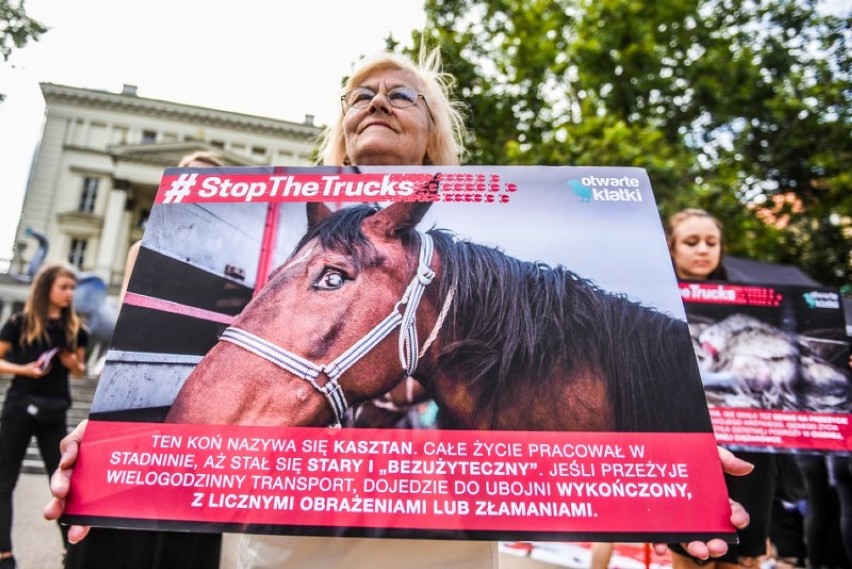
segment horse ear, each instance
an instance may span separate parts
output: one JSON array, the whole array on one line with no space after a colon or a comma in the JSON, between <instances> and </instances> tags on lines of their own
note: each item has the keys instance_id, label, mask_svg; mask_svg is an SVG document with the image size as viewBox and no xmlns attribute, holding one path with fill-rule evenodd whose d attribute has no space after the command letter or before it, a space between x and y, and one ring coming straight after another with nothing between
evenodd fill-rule
<instances>
[{"instance_id":1,"label":"horse ear","mask_svg":"<svg viewBox=\"0 0 852 569\"><path fill-rule=\"evenodd\" d=\"M431 202L396 202L367 219L365 224L378 233L390 237L413 230L422 219L431 205Z\"/></svg>"},{"instance_id":2,"label":"horse ear","mask_svg":"<svg viewBox=\"0 0 852 569\"><path fill-rule=\"evenodd\" d=\"M326 206L323 202L307 202L306 206L308 229L315 227L319 223L333 213L331 209Z\"/></svg>"}]
</instances>

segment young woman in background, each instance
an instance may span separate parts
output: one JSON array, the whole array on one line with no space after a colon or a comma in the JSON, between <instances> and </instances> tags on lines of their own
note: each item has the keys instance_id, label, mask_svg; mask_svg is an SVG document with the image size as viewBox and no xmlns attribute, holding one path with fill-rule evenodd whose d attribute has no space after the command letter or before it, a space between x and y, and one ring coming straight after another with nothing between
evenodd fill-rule
<instances>
[{"instance_id":1,"label":"young woman in background","mask_svg":"<svg viewBox=\"0 0 852 569\"><path fill-rule=\"evenodd\" d=\"M735 476L725 475L729 496L744 506L750 515L751 521L746 528L738 530L739 543L731 544L726 554L710 561L699 561L678 547L672 546L672 560L674 569L693 569L697 567L727 569L758 567L761 557L767 553L767 541L775 478L775 456L770 453L737 451L737 456L753 464L755 469L747 476ZM729 279L723 264L723 224L708 212L690 207L669 217L666 229L668 245L676 275L680 280L701 281L723 281Z\"/></svg>"},{"instance_id":2,"label":"young woman in background","mask_svg":"<svg viewBox=\"0 0 852 569\"><path fill-rule=\"evenodd\" d=\"M77 275L69 268L56 264L43 267L35 278L23 311L12 315L0 330L0 373L14 375L7 393L0 418L0 569L14 569L16 565L11 541L13 510L12 497L31 436L35 436L48 474L54 472L60 461L59 442L67 435L66 412L71 404L68 376L80 377L85 373L84 352L88 342L88 335L76 313L73 304ZM68 545L64 530L63 541Z\"/></svg>"}]
</instances>

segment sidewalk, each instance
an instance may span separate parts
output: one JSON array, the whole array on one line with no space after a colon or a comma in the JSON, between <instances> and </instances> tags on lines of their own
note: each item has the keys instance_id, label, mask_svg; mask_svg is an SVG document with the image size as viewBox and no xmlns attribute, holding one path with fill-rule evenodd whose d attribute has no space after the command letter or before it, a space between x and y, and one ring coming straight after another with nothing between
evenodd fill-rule
<instances>
[{"instance_id":1,"label":"sidewalk","mask_svg":"<svg viewBox=\"0 0 852 569\"><path fill-rule=\"evenodd\" d=\"M13 541L14 552L20 569L61 569L63 546L59 530L56 523L45 521L41 512L50 499L47 476L43 474L30 474L22 473L14 493L14 508Z\"/></svg>"},{"instance_id":2,"label":"sidewalk","mask_svg":"<svg viewBox=\"0 0 852 569\"><path fill-rule=\"evenodd\" d=\"M14 515L13 538L14 550L20 569L61 569L62 541L56 524L43 519L42 512L50 497L46 475L22 473L14 494ZM500 561L500 569L555 569L559 566L534 560L501 554ZM239 535L227 534L224 536L221 569L234 569L236 560L236 547L239 539Z\"/></svg>"},{"instance_id":3,"label":"sidewalk","mask_svg":"<svg viewBox=\"0 0 852 569\"><path fill-rule=\"evenodd\" d=\"M502 553L499 560L499 569L563 569L562 567L544 562ZM225 534L223 538L223 545L220 569L235 569L236 565L238 544L240 535L235 534ZM400 563L400 569L404 569L404 565Z\"/></svg>"}]
</instances>

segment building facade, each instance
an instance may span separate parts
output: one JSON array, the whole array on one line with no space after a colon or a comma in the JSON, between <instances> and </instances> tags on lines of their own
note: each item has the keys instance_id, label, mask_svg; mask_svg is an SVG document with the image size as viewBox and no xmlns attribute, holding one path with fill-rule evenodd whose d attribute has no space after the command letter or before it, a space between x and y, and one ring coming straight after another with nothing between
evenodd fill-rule
<instances>
[{"instance_id":1,"label":"building facade","mask_svg":"<svg viewBox=\"0 0 852 569\"><path fill-rule=\"evenodd\" d=\"M40 84L47 108L42 137L33 163L16 234L16 244L10 270L0 283L0 322L21 303L27 292L28 266L40 262L70 262L83 273L93 273L105 281L114 294L122 281L128 248L142 236L164 168L175 166L183 156L198 149L218 152L229 166L306 166L314 164L312 157L322 131L308 114L301 123L206 108L137 96L136 86L125 85L121 94L46 83Z\"/></svg>"}]
</instances>

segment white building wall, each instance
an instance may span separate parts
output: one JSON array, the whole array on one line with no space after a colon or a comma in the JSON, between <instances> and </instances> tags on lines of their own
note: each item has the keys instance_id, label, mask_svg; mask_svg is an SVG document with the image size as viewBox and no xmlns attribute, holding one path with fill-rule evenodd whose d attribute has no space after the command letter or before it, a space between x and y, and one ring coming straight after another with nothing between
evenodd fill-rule
<instances>
[{"instance_id":1,"label":"white building wall","mask_svg":"<svg viewBox=\"0 0 852 569\"><path fill-rule=\"evenodd\" d=\"M72 239L86 240L86 251L81 270L97 272L115 288L120 282L128 247L143 234L139 223L150 209L163 169L175 165L181 156L193 150L204 149L220 152L230 165L311 165L310 156L319 140L321 129L312 125L222 111L139 97L130 89L120 94L42 83L46 106L46 119L21 214L16 242L26 246L17 251L11 267L25 267L36 253L37 242L25 234L27 226L46 235L51 245L45 262L67 261ZM78 211L86 177L99 178L97 195L93 210L89 213ZM104 229L110 234L104 240Z\"/></svg>"}]
</instances>

